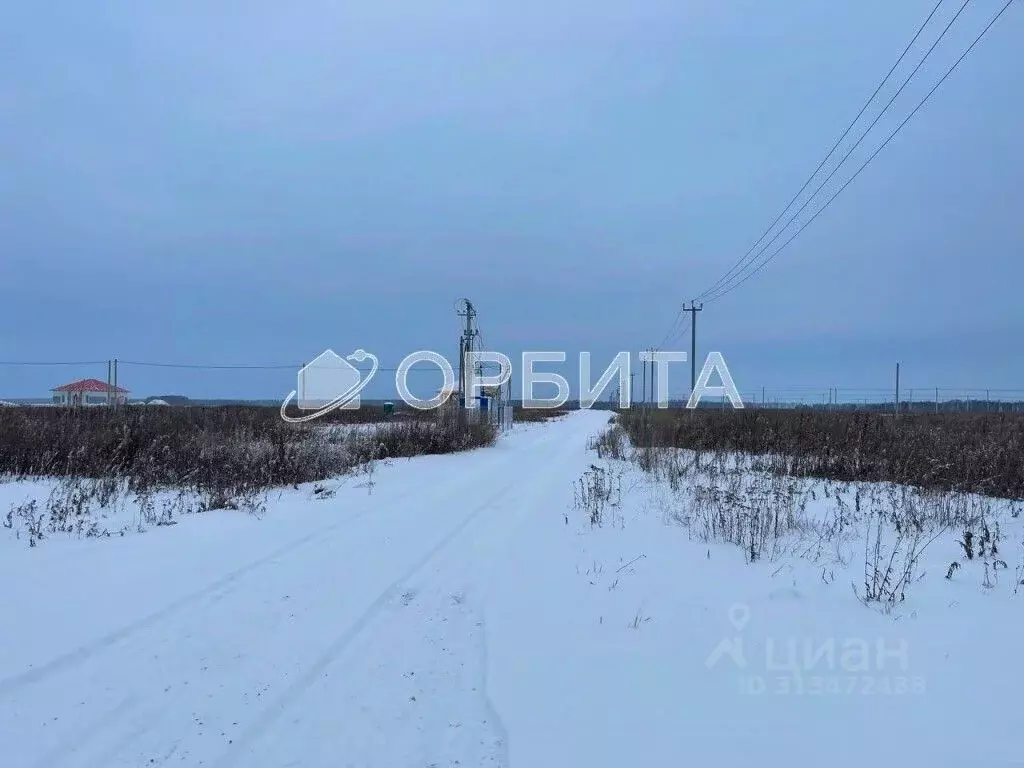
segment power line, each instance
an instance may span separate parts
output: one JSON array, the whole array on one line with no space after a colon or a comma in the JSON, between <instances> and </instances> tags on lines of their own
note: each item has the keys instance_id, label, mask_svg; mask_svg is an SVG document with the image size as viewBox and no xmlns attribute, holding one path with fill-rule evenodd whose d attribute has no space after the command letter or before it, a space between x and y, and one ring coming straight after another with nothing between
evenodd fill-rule
<instances>
[{"instance_id":1,"label":"power line","mask_svg":"<svg viewBox=\"0 0 1024 768\"><path fill-rule=\"evenodd\" d=\"M666 346L673 333L679 325L683 318L684 311L682 306L680 306L673 321L659 346L663 348Z\"/></svg>"},{"instance_id":2,"label":"power line","mask_svg":"<svg viewBox=\"0 0 1024 768\"><path fill-rule=\"evenodd\" d=\"M900 55L871 95L862 106L856 116L797 192L769 226L758 238L750 248L734 265L709 288L697 297L698 300L706 297L716 290L721 284L729 279L736 270L742 270L742 265L763 240L771 232L786 213L800 197L856 124L903 60L944 1L939 0L917 30ZM884 108L879 117L886 112Z\"/></svg>"},{"instance_id":3,"label":"power line","mask_svg":"<svg viewBox=\"0 0 1024 768\"><path fill-rule=\"evenodd\" d=\"M280 369L296 370L301 367L302 363L276 364L201 364L169 363L142 361L132 361L120 360L119 364L149 367L210 370L221 369L263 370Z\"/></svg>"},{"instance_id":4,"label":"power line","mask_svg":"<svg viewBox=\"0 0 1024 768\"><path fill-rule=\"evenodd\" d=\"M959 9L929 48L915 67L905 79L893 95L867 128L847 151L839 162L828 175L816 188L799 209L790 216L783 227L776 233L740 271L741 272L759 259L769 248L811 203L826 185L835 175L873 129L914 77L966 8L971 0L965 0ZM705 294L709 301L722 297L731 290L729 283L734 282L739 276L739 272L715 290L710 290Z\"/></svg>"},{"instance_id":5,"label":"power line","mask_svg":"<svg viewBox=\"0 0 1024 768\"><path fill-rule=\"evenodd\" d=\"M689 319L683 321L681 317L685 314L685 310L682 306L678 311L678 315L673 325L665 335L662 341L657 347L657 349L668 349L669 345L681 338L689 328Z\"/></svg>"},{"instance_id":6,"label":"power line","mask_svg":"<svg viewBox=\"0 0 1024 768\"><path fill-rule=\"evenodd\" d=\"M100 361L73 361L69 362L61 361L0 361L0 366L80 366L103 365L107 363L107 359Z\"/></svg>"},{"instance_id":7,"label":"power line","mask_svg":"<svg viewBox=\"0 0 1024 768\"><path fill-rule=\"evenodd\" d=\"M118 360L119 365L127 365L145 367L199 370L288 370L295 371L302 367L303 363L277 364L206 364L184 363L168 363L148 361L134 361ZM108 364L108 360L100 361L0 361L0 366L80 366L103 365ZM376 372L397 372L399 367L378 367ZM410 372L432 370L428 369L409 368ZM323 368L342 369L342 366L319 366ZM368 369L355 368L365 373Z\"/></svg>"},{"instance_id":8,"label":"power line","mask_svg":"<svg viewBox=\"0 0 1024 768\"><path fill-rule=\"evenodd\" d=\"M981 40L1015 0L1008 0L970 45L910 113L889 135L885 140L845 183L833 194L831 198L787 240L781 246L738 281L719 291L705 301L710 302L718 299L740 286L760 271L805 230L863 171L892 140L923 106Z\"/></svg>"}]
</instances>

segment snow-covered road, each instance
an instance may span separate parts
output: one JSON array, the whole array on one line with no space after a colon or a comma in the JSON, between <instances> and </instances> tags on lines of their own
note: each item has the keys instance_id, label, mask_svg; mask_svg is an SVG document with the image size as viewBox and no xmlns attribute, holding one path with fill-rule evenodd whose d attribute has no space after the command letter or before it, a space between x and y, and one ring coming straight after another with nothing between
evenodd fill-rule
<instances>
[{"instance_id":1,"label":"snow-covered road","mask_svg":"<svg viewBox=\"0 0 1024 768\"><path fill-rule=\"evenodd\" d=\"M155 765L264 766L478 766L507 764L506 735L487 698L481 602L492 566L503 558L512 535L532 515L560 517L572 495L572 482L587 466L585 442L608 418L597 413L519 429L492 448L466 454L396 462L377 471L372 489L343 486L333 499L313 502L297 493L284 494L262 521L226 512L126 539L50 542L37 549L6 549L2 560L4 641L0 664L0 736L4 765L75 768Z\"/></svg>"}]
</instances>

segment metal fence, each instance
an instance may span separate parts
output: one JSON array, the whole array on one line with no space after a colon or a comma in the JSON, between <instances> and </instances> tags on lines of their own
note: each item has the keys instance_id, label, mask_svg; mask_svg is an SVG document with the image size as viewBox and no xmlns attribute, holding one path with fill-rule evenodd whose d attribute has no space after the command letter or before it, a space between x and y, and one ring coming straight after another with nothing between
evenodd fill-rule
<instances>
[{"instance_id":1,"label":"metal fence","mask_svg":"<svg viewBox=\"0 0 1024 768\"><path fill-rule=\"evenodd\" d=\"M79 362L34 362L0 361L0 402L53 402L54 388L83 379L114 383L127 390L126 397L131 400L179 395L186 401L213 404L224 402L260 402L275 406L296 385L297 367L286 364L216 365L120 361L114 364L115 379L111 379L111 360ZM1024 388L986 388L900 386L898 396L895 387L859 388L855 387L794 385L745 388L740 393L745 407L857 410L896 410L898 400L900 412L1024 412ZM512 425L511 404L515 401L507 384L487 408L487 417L504 430ZM416 375L416 390L422 397L435 393L433 373L428 367ZM724 398L705 397L701 407L730 407ZM681 392L669 403L674 407L684 407L689 392ZM649 393L646 401L634 390L634 405L654 405ZM253 393L265 393L267 400L255 401ZM384 374L392 369L382 368Z\"/></svg>"},{"instance_id":2,"label":"metal fence","mask_svg":"<svg viewBox=\"0 0 1024 768\"><path fill-rule=\"evenodd\" d=\"M838 387L806 387L766 388L740 392L745 408L800 408L820 410L882 410L906 412L1024 412L1024 389L1005 389L1001 388L975 389L940 387L908 388L897 393L894 389L862 389ZM730 407L726 398L703 398L701 407Z\"/></svg>"}]
</instances>

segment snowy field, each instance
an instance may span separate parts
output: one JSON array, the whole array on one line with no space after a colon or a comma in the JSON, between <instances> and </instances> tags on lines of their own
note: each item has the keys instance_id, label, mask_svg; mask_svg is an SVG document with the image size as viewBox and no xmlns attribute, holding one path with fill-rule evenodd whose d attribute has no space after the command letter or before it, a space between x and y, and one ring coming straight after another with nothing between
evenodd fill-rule
<instances>
[{"instance_id":1,"label":"snowy field","mask_svg":"<svg viewBox=\"0 0 1024 768\"><path fill-rule=\"evenodd\" d=\"M518 426L493 447L467 453L380 462L369 475L274 493L260 515L228 510L179 516L168 526L126 503L100 523L112 535L55 534L30 547L19 522L1 529L0 766L16 768L117 768L123 766L320 766L564 768L570 766L1024 766L1023 684L1024 519L1011 504L981 502L998 541L997 551L966 559L958 529L928 539L904 599L890 608L862 602L867 531L854 514L840 535L822 537L834 514L836 484L799 483L805 519L752 564L744 547L704 540L706 521L685 503L693 489L676 490L626 462L599 459L587 441L607 427L607 413L581 412L549 423ZM56 484L38 481L0 485L0 515L34 497L41 506ZM599 474L609 490L595 525L578 483ZM838 488L847 502L857 491Z\"/></svg>"}]
</instances>

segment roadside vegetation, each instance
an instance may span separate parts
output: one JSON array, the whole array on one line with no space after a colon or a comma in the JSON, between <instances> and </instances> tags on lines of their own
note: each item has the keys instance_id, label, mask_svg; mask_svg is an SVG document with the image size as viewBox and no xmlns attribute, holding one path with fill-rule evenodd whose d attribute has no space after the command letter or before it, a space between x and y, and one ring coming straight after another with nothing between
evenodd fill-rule
<instances>
[{"instance_id":1,"label":"roadside vegetation","mask_svg":"<svg viewBox=\"0 0 1024 768\"><path fill-rule=\"evenodd\" d=\"M139 406L116 408L0 408L0 477L9 480L59 479L47 502L20 505L9 512L3 524L12 529L19 520L33 542L51 532L75 532L86 536L111 532L97 526L97 510L111 510L129 501L149 524L168 524L183 513L226 508L262 512L267 493L274 488L293 487L369 470L374 460L463 451L492 444L497 434L493 425L467 422L456 411L446 417L398 414L367 428L360 427L368 421L359 411L340 411L301 425L283 422L277 408L246 406L214 407Z\"/></svg>"},{"instance_id":2,"label":"roadside vegetation","mask_svg":"<svg viewBox=\"0 0 1024 768\"><path fill-rule=\"evenodd\" d=\"M758 466L780 475L850 481L892 482L928 489L975 493L1010 499L1024 498L1024 413L997 413L891 414L872 412L743 409L727 411L671 409L667 410L638 410L620 413L617 421L637 447L736 452L758 457Z\"/></svg>"},{"instance_id":3,"label":"roadside vegetation","mask_svg":"<svg viewBox=\"0 0 1024 768\"><path fill-rule=\"evenodd\" d=\"M984 588L1008 580L1015 592L1024 586L1024 545L1003 538L1024 507L1024 418L1018 414L930 414L900 415L856 412L752 411L633 411L614 414L607 430L590 444L607 466L596 468L578 482L577 504L593 527L614 521L623 461L654 481L658 503L668 522L680 524L696 539L731 543L741 548L747 562L774 561L795 555L820 565L822 581L831 582L853 562L863 561L863 575L853 579L853 590L862 602L890 607L904 600L913 584L923 576L922 557L939 540L950 558L942 563L943 575L950 580L962 577L961 570L976 568Z\"/></svg>"}]
</instances>

